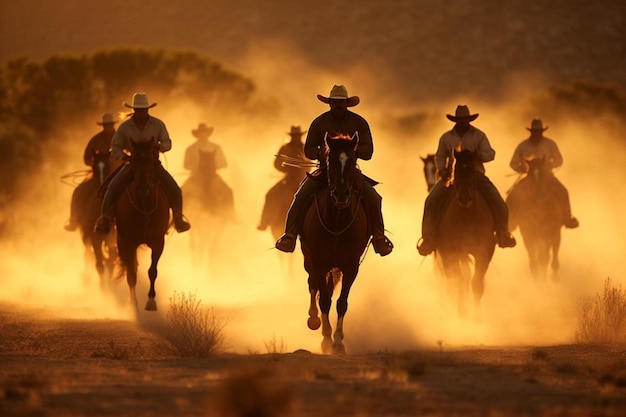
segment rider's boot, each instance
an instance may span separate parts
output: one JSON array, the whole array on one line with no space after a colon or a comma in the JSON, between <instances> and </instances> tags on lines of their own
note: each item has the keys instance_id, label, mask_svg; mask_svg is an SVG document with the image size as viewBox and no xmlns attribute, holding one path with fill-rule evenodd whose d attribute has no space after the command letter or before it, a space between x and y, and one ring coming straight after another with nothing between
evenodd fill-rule
<instances>
[{"instance_id":1,"label":"rider's boot","mask_svg":"<svg viewBox=\"0 0 626 417\"><path fill-rule=\"evenodd\" d=\"M287 216L285 229L285 233L275 242L275 248L283 252L289 253L294 252L296 245L296 241L299 233L298 228L300 213L294 199L294 204L292 204Z\"/></svg>"},{"instance_id":2,"label":"rider's boot","mask_svg":"<svg viewBox=\"0 0 626 417\"><path fill-rule=\"evenodd\" d=\"M68 221L65 223L64 228L67 231L73 232L73 231L77 230L78 225L75 217L70 217Z\"/></svg>"},{"instance_id":3,"label":"rider's boot","mask_svg":"<svg viewBox=\"0 0 626 417\"><path fill-rule=\"evenodd\" d=\"M502 248L516 247L516 241L507 228L501 228L496 231L496 237L498 246Z\"/></svg>"},{"instance_id":4,"label":"rider's boot","mask_svg":"<svg viewBox=\"0 0 626 417\"><path fill-rule=\"evenodd\" d=\"M173 218L174 222L174 227L178 233L182 233L187 231L191 228L190 224L182 213L182 204L172 207Z\"/></svg>"},{"instance_id":5,"label":"rider's boot","mask_svg":"<svg viewBox=\"0 0 626 417\"><path fill-rule=\"evenodd\" d=\"M382 199L373 187L362 187L363 195L365 202L365 206L368 217L368 221L371 226L370 228L372 233L372 244L376 253L383 257L391 253L394 247L393 243L384 235L384 223L382 213Z\"/></svg>"},{"instance_id":6,"label":"rider's boot","mask_svg":"<svg viewBox=\"0 0 626 417\"><path fill-rule=\"evenodd\" d=\"M116 200L115 192L111 191L111 187L109 187L105 193L103 200L102 206L101 215L97 220L94 229L95 232L100 234L105 235L109 234L112 226L113 216L113 210Z\"/></svg>"},{"instance_id":7,"label":"rider's boot","mask_svg":"<svg viewBox=\"0 0 626 417\"><path fill-rule=\"evenodd\" d=\"M423 220L422 225L422 237L419 242L418 240L417 249L421 256L426 256L430 254L435 251L437 247L436 243L436 218L434 210L427 205L425 207Z\"/></svg>"},{"instance_id":8,"label":"rider's boot","mask_svg":"<svg viewBox=\"0 0 626 417\"><path fill-rule=\"evenodd\" d=\"M572 217L570 214L570 216L566 218L564 222L564 226L567 228L577 228L579 225L579 221L576 219L578 218Z\"/></svg>"}]
</instances>

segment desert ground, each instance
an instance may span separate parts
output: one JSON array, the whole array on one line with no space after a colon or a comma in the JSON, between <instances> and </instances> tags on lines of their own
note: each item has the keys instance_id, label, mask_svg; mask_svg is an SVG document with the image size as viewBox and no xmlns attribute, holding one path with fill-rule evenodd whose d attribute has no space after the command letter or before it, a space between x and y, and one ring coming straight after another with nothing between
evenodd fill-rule
<instances>
[{"instance_id":1,"label":"desert ground","mask_svg":"<svg viewBox=\"0 0 626 417\"><path fill-rule=\"evenodd\" d=\"M280 353L248 354L219 354L205 359L177 357L158 334L129 321L68 319L50 312L2 304L0 308L0 413L4 416L158 416L414 416L419 415L442 416L621 416L626 406L626 350L608 347L577 345L506 347L491 346L420 349L401 351L382 351L367 354L326 356L303 350Z\"/></svg>"}]
</instances>

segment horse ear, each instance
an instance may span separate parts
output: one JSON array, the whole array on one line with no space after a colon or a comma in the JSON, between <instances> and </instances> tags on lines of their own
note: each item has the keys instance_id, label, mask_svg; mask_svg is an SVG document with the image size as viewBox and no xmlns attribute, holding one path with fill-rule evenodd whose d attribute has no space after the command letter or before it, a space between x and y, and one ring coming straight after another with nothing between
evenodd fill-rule
<instances>
[{"instance_id":1,"label":"horse ear","mask_svg":"<svg viewBox=\"0 0 626 417\"><path fill-rule=\"evenodd\" d=\"M353 135L350 141L353 146L353 148L356 152L357 146L358 148L359 138L358 131L356 131Z\"/></svg>"}]
</instances>

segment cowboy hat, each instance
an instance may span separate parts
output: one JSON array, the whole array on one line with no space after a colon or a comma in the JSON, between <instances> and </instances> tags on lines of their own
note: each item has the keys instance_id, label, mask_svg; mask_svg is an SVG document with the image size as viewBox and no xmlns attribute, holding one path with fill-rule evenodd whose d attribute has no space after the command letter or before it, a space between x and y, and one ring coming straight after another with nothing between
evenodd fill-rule
<instances>
[{"instance_id":1,"label":"cowboy hat","mask_svg":"<svg viewBox=\"0 0 626 417\"><path fill-rule=\"evenodd\" d=\"M325 97L319 94L316 96L319 100L329 105L330 100L347 100L346 107L352 107L358 105L360 101L360 97L356 96L349 97L346 87L342 85L334 85L330 92L329 96Z\"/></svg>"},{"instance_id":2,"label":"cowboy hat","mask_svg":"<svg viewBox=\"0 0 626 417\"><path fill-rule=\"evenodd\" d=\"M192 135L197 138L202 138L210 136L213 133L214 129L213 127L209 127L204 123L200 123L197 129L192 129Z\"/></svg>"},{"instance_id":3,"label":"cowboy hat","mask_svg":"<svg viewBox=\"0 0 626 417\"><path fill-rule=\"evenodd\" d=\"M448 119L454 122L464 121L468 121L470 122L474 120L478 117L478 114L470 114L468 106L464 105L458 105L454 116L449 114L445 115Z\"/></svg>"},{"instance_id":4,"label":"cowboy hat","mask_svg":"<svg viewBox=\"0 0 626 417\"><path fill-rule=\"evenodd\" d=\"M96 124L101 125L110 124L114 124L118 122L114 119L114 116L110 113L104 113L102 116L102 121L100 122L96 122Z\"/></svg>"},{"instance_id":5,"label":"cowboy hat","mask_svg":"<svg viewBox=\"0 0 626 417\"><path fill-rule=\"evenodd\" d=\"M136 109L142 109L151 108L157 105L157 103L148 104L149 102L146 93L135 93L133 96L132 105L126 102L122 102L125 107Z\"/></svg>"},{"instance_id":6,"label":"cowboy hat","mask_svg":"<svg viewBox=\"0 0 626 417\"><path fill-rule=\"evenodd\" d=\"M304 130L306 131L302 131L299 125L297 126L291 126L291 131L286 133L291 136L297 135L295 136L301 136L308 131Z\"/></svg>"},{"instance_id":7,"label":"cowboy hat","mask_svg":"<svg viewBox=\"0 0 626 417\"><path fill-rule=\"evenodd\" d=\"M539 131L544 131L548 129L548 127L547 125L544 129L542 122L542 120L538 118L536 118L532 120L530 128L527 128L527 130L532 131L536 131L541 130Z\"/></svg>"}]
</instances>

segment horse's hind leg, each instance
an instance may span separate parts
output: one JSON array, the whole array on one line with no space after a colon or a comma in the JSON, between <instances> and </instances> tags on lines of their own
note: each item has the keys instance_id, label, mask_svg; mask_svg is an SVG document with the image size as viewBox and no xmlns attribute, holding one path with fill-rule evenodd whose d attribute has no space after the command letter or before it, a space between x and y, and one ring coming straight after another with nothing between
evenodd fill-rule
<instances>
[{"instance_id":1,"label":"horse's hind leg","mask_svg":"<svg viewBox=\"0 0 626 417\"><path fill-rule=\"evenodd\" d=\"M317 302L319 294L319 290L312 288L309 289L310 297L309 317L307 321L307 326L312 330L317 330L321 325L321 321L319 317L319 312L317 306Z\"/></svg>"},{"instance_id":2,"label":"horse's hind leg","mask_svg":"<svg viewBox=\"0 0 626 417\"><path fill-rule=\"evenodd\" d=\"M552 260L551 264L552 274L552 279L554 283L560 280L558 274L560 267L559 257L560 245L561 241L560 230L559 230L556 235L553 241L552 250Z\"/></svg>"},{"instance_id":3,"label":"horse's hind leg","mask_svg":"<svg viewBox=\"0 0 626 417\"><path fill-rule=\"evenodd\" d=\"M157 267L158 262L162 254L164 246L164 239L161 239L158 243L152 246L151 263L148 273L149 278L150 282L150 287L148 295L148 299L144 310L153 311L157 311L157 304L155 299L156 295L155 288L155 282L158 274Z\"/></svg>"}]
</instances>

